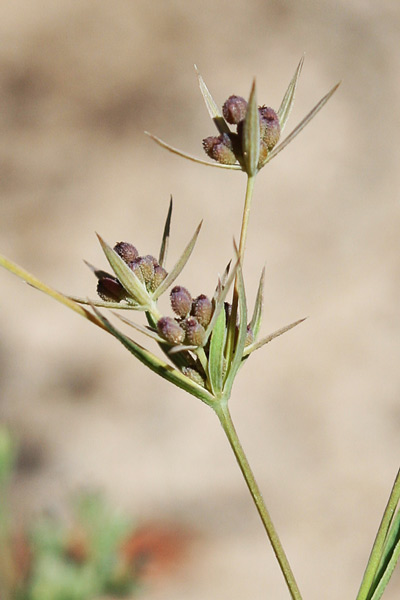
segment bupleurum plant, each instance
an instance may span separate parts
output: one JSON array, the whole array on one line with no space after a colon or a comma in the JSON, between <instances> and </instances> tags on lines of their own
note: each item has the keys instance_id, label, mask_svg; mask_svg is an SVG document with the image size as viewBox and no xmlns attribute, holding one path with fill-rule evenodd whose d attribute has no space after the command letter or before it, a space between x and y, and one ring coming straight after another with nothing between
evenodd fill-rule
<instances>
[{"instance_id":1,"label":"bupleurum plant","mask_svg":"<svg viewBox=\"0 0 400 600\"><path fill-rule=\"evenodd\" d=\"M133 244L123 241L111 246L98 236L112 273L88 265L96 277L99 300L71 297L56 291L1 255L0 264L32 285L65 305L115 337L137 358L154 372L207 404L217 416L231 446L269 539L291 596L295 600L302 599L296 580L234 427L228 405L234 380L238 372L253 352L305 320L300 319L264 337L259 337L262 316L264 271L261 276L253 310L249 318L242 270L251 204L256 177L262 168L288 145L315 116L336 91L338 85L333 87L287 137L280 141L292 108L303 60L299 64L277 111L267 106L257 105L255 81L252 86L248 101L237 95L230 95L220 111L199 73L198 80L208 111L219 133L203 140L204 151L213 162L193 157L171 146L152 134L147 134L160 145L173 153L200 164L244 172L247 180L239 243L234 245L234 257L217 280L213 297L202 294L194 298L184 286L175 284L194 248L200 229L200 224L176 264L169 271L166 264L172 212L172 198L170 203L157 259L152 255L141 256ZM356 600L378 600L386 587L400 553L400 514L398 507L400 496L400 476L398 472L362 581ZM112 309L122 322L145 334L156 342L166 358L162 359L118 329L99 309ZM116 309L144 312L147 325L138 324L115 312ZM157 300L169 290L172 315L161 314Z\"/></svg>"}]
</instances>

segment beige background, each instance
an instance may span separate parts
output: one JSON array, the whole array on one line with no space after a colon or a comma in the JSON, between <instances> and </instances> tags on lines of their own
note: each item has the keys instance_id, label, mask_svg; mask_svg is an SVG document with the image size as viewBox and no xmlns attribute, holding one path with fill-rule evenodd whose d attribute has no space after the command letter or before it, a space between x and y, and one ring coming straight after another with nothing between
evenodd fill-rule
<instances>
[{"instance_id":1,"label":"beige background","mask_svg":"<svg viewBox=\"0 0 400 600\"><path fill-rule=\"evenodd\" d=\"M203 217L203 230L189 266L178 280L195 294L212 293L217 277L232 254L232 235L238 236L245 176L191 164L163 151L142 134L145 129L200 157L201 139L214 132L201 98L192 66L196 62L219 104L231 93L247 95L253 76L258 76L258 101L277 108L302 52L306 60L289 131L339 79L343 84L333 99L299 138L261 173L256 188L245 268L249 302L253 301L260 269L266 264L265 334L304 315L310 320L256 354L238 376L231 403L234 419L289 556L305 600L355 598L369 550L399 462L400 401L399 232L400 97L399 56L400 8L395 0L184 2L101 0L18 0L2 2L0 24L1 51L0 92L1 155L0 250L58 289L78 295L94 295L94 280L81 259L106 266L94 230L112 243L121 239L133 242L142 254L157 253L170 192L175 200L170 265ZM234 600L289 597L226 442L210 409L145 370L115 340L1 271L0 351L1 417L21 437L22 457L13 497L17 513L27 518L45 508L62 512L70 495L84 487L99 487L115 503L139 518L172 521L194 533L195 541L186 560L172 576L146 589L145 600ZM400 579L397 573L385 598L399 598Z\"/></svg>"}]
</instances>

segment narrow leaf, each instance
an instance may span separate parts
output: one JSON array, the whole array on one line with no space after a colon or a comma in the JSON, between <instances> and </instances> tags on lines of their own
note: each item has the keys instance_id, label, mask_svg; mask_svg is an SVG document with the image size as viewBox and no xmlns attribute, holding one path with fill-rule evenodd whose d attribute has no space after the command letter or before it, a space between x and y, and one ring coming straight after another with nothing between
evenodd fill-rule
<instances>
[{"instance_id":1,"label":"narrow leaf","mask_svg":"<svg viewBox=\"0 0 400 600\"><path fill-rule=\"evenodd\" d=\"M108 261L119 281L128 293L138 304L142 310L148 307L151 303L151 298L144 285L118 254L97 234L100 243Z\"/></svg>"},{"instance_id":2,"label":"narrow leaf","mask_svg":"<svg viewBox=\"0 0 400 600\"><path fill-rule=\"evenodd\" d=\"M215 396L218 396L222 391L223 386L224 364L224 350L226 335L226 320L224 311L220 311L211 335L209 354L209 358L208 371L211 388Z\"/></svg>"},{"instance_id":3,"label":"narrow leaf","mask_svg":"<svg viewBox=\"0 0 400 600\"><path fill-rule=\"evenodd\" d=\"M280 125L281 132L282 134L288 119L294 103L296 89L304 61L304 54L298 65L294 75L288 87L278 111L278 114Z\"/></svg>"},{"instance_id":4,"label":"narrow leaf","mask_svg":"<svg viewBox=\"0 0 400 600\"><path fill-rule=\"evenodd\" d=\"M102 270L95 267L90 263L84 259L83 263L84 262L96 277L98 279L104 278L105 277L112 278L116 277L114 275Z\"/></svg>"},{"instance_id":5,"label":"narrow leaf","mask_svg":"<svg viewBox=\"0 0 400 600\"><path fill-rule=\"evenodd\" d=\"M340 82L339 82L324 96L310 112L285 139L279 144L270 152L265 160L262 165L263 166L273 158L287 146L306 126L316 115L328 101L340 85Z\"/></svg>"},{"instance_id":6,"label":"narrow leaf","mask_svg":"<svg viewBox=\"0 0 400 600\"><path fill-rule=\"evenodd\" d=\"M236 286L238 298L239 329L232 359L228 365L223 392L226 397L230 396L231 391L234 380L242 362L245 343L247 335L247 314L245 290L241 265L239 265L237 271Z\"/></svg>"},{"instance_id":7,"label":"narrow leaf","mask_svg":"<svg viewBox=\"0 0 400 600\"><path fill-rule=\"evenodd\" d=\"M94 315L89 311L81 306L76 302L63 294L53 289L42 282L25 270L5 257L0 254L0 265L23 280L30 285L56 300L82 316L98 326L104 329L102 322Z\"/></svg>"},{"instance_id":8,"label":"narrow leaf","mask_svg":"<svg viewBox=\"0 0 400 600\"><path fill-rule=\"evenodd\" d=\"M231 286L236 275L237 270L239 266L239 260L237 262L232 270L230 275L225 285L222 289L214 308L211 320L206 329L204 341L204 345L206 344L209 337L219 316L220 312L224 309L224 302Z\"/></svg>"},{"instance_id":9,"label":"narrow leaf","mask_svg":"<svg viewBox=\"0 0 400 600\"><path fill-rule=\"evenodd\" d=\"M220 112L217 105L211 95L196 65L194 65L198 79L200 89L205 103L210 116L214 122L217 128L220 133L230 133L230 129L227 123Z\"/></svg>"},{"instance_id":10,"label":"narrow leaf","mask_svg":"<svg viewBox=\"0 0 400 600\"><path fill-rule=\"evenodd\" d=\"M195 396L207 404L213 404L214 398L209 392L175 369L138 344L118 330L95 308L93 308L105 328L117 339L137 358L147 367L165 379L189 393Z\"/></svg>"},{"instance_id":11,"label":"narrow leaf","mask_svg":"<svg viewBox=\"0 0 400 600\"><path fill-rule=\"evenodd\" d=\"M202 225L201 221L196 229L194 234L191 239L181 256L173 268L168 274L167 276L156 289L152 296L153 300L157 299L166 291L179 275L188 261L196 243Z\"/></svg>"},{"instance_id":12,"label":"narrow leaf","mask_svg":"<svg viewBox=\"0 0 400 600\"><path fill-rule=\"evenodd\" d=\"M260 348L274 339L279 336L283 334L296 326L306 320L306 317L296 321L286 326L279 329L267 336L251 344L245 348L243 356L245 357L256 350Z\"/></svg>"},{"instance_id":13,"label":"narrow leaf","mask_svg":"<svg viewBox=\"0 0 400 600\"><path fill-rule=\"evenodd\" d=\"M156 136L146 131L144 133L150 137L154 141L159 145L172 153L187 159L187 160L208 166L213 167L226 169L237 170L241 170L241 166L236 164L232 165L223 164L216 162L211 162L199 159L188 154L168 144Z\"/></svg>"},{"instance_id":14,"label":"narrow leaf","mask_svg":"<svg viewBox=\"0 0 400 600\"><path fill-rule=\"evenodd\" d=\"M374 589L374 593L370 596L371 600L379 600L388 584L398 560L400 552L400 512L397 512L390 528L381 560L373 585Z\"/></svg>"},{"instance_id":15,"label":"narrow leaf","mask_svg":"<svg viewBox=\"0 0 400 600\"><path fill-rule=\"evenodd\" d=\"M159 257L159 261L160 266L165 267L166 260L169 243L171 218L173 205L172 196L171 194L169 207L163 233L162 240Z\"/></svg>"},{"instance_id":16,"label":"narrow leaf","mask_svg":"<svg viewBox=\"0 0 400 600\"><path fill-rule=\"evenodd\" d=\"M159 343L160 344L168 344L168 342L158 334L158 332L151 328L140 325L131 321L122 315L116 313L112 313L117 317L123 322L128 325Z\"/></svg>"},{"instance_id":17,"label":"narrow leaf","mask_svg":"<svg viewBox=\"0 0 400 600\"><path fill-rule=\"evenodd\" d=\"M70 295L66 296L73 301L80 304L100 307L109 309L128 310L141 310L141 308L138 304L134 303L128 303L124 301L119 302L106 301L96 300L92 300L88 298L84 298Z\"/></svg>"},{"instance_id":18,"label":"narrow leaf","mask_svg":"<svg viewBox=\"0 0 400 600\"><path fill-rule=\"evenodd\" d=\"M265 268L263 268L260 279L256 298L253 313L252 318L250 322L250 328L253 334L255 340L258 336L259 331L261 324L263 304L263 295L265 275Z\"/></svg>"},{"instance_id":19,"label":"narrow leaf","mask_svg":"<svg viewBox=\"0 0 400 600\"><path fill-rule=\"evenodd\" d=\"M251 177L255 176L257 172L257 167L259 159L260 145L260 135L259 114L256 97L256 85L254 79L249 99L247 111L243 126L243 136L242 140L243 152L243 160L246 173Z\"/></svg>"}]
</instances>

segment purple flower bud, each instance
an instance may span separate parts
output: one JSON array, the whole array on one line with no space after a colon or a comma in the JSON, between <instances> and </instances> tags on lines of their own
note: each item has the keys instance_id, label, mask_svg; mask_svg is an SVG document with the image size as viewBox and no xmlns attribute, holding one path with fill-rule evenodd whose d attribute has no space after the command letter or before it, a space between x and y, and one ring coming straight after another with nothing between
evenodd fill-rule
<instances>
[{"instance_id":1,"label":"purple flower bud","mask_svg":"<svg viewBox=\"0 0 400 600\"><path fill-rule=\"evenodd\" d=\"M197 298L193 300L191 312L191 315L195 317L201 325L205 328L207 327L211 319L213 309L211 300L205 295L201 293Z\"/></svg>"},{"instance_id":2,"label":"purple flower bud","mask_svg":"<svg viewBox=\"0 0 400 600\"><path fill-rule=\"evenodd\" d=\"M103 277L98 280L97 288L97 292L101 299L105 301L114 302L119 302L123 299L126 298L127 294L125 290L121 284L116 278L108 277Z\"/></svg>"},{"instance_id":3,"label":"purple flower bud","mask_svg":"<svg viewBox=\"0 0 400 600\"><path fill-rule=\"evenodd\" d=\"M176 286L171 290L170 297L171 305L172 309L178 316L183 318L188 315L192 305L192 299L191 295L187 289L182 286Z\"/></svg>"},{"instance_id":4,"label":"purple flower bud","mask_svg":"<svg viewBox=\"0 0 400 600\"><path fill-rule=\"evenodd\" d=\"M180 326L174 318L170 317L162 317L157 324L157 328L161 336L167 341L171 344L176 345L181 344L184 340L185 336L185 332Z\"/></svg>"},{"instance_id":5,"label":"purple flower bud","mask_svg":"<svg viewBox=\"0 0 400 600\"><path fill-rule=\"evenodd\" d=\"M125 242L119 242L114 246L114 250L126 263L130 263L138 257L138 252L136 248L132 244Z\"/></svg>"},{"instance_id":6,"label":"purple flower bud","mask_svg":"<svg viewBox=\"0 0 400 600\"><path fill-rule=\"evenodd\" d=\"M243 98L239 96L231 95L225 102L222 109L223 115L226 121L231 124L237 124L245 118L247 110L247 101Z\"/></svg>"},{"instance_id":7,"label":"purple flower bud","mask_svg":"<svg viewBox=\"0 0 400 600\"><path fill-rule=\"evenodd\" d=\"M279 139L280 135L280 127L279 118L276 112L271 108L264 106L259 107L260 123L260 133L261 139L265 144L269 151L275 146Z\"/></svg>"},{"instance_id":8,"label":"purple flower bud","mask_svg":"<svg viewBox=\"0 0 400 600\"><path fill-rule=\"evenodd\" d=\"M203 147L207 155L214 160L222 164L235 164L237 161L233 148L232 142L228 134L224 133L217 137L211 136L203 139Z\"/></svg>"},{"instance_id":9,"label":"purple flower bud","mask_svg":"<svg viewBox=\"0 0 400 600\"><path fill-rule=\"evenodd\" d=\"M186 333L185 342L188 344L196 346L201 346L204 340L205 334L205 330L203 326L199 323L195 317L187 317L181 324L184 329Z\"/></svg>"}]
</instances>

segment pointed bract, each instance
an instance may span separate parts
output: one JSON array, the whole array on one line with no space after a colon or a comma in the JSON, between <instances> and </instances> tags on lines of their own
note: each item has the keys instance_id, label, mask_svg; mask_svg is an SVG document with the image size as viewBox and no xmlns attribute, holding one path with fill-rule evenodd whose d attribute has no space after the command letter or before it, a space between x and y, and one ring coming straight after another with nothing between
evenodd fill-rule
<instances>
[{"instance_id":1,"label":"pointed bract","mask_svg":"<svg viewBox=\"0 0 400 600\"><path fill-rule=\"evenodd\" d=\"M159 256L159 264L161 267L165 267L168 249L169 244L170 232L171 219L172 215L173 203L172 196L171 194L170 200L169 207L164 227L161 246Z\"/></svg>"},{"instance_id":2,"label":"pointed bract","mask_svg":"<svg viewBox=\"0 0 400 600\"><path fill-rule=\"evenodd\" d=\"M282 134L291 111L294 103L296 89L304 61L304 54L298 65L294 75L288 87L278 111L278 115L280 124L281 134Z\"/></svg>"},{"instance_id":3,"label":"pointed bract","mask_svg":"<svg viewBox=\"0 0 400 600\"><path fill-rule=\"evenodd\" d=\"M194 65L198 79L200 89L210 117L211 117L220 133L230 133L230 129L229 126L223 117L209 91L201 75L198 70L196 65Z\"/></svg>"},{"instance_id":4,"label":"pointed bract","mask_svg":"<svg viewBox=\"0 0 400 600\"><path fill-rule=\"evenodd\" d=\"M247 111L243 126L242 148L243 150L243 159L245 170L249 177L254 177L257 172L257 167L259 159L260 147L260 135L259 114L256 97L256 85L254 80L249 98Z\"/></svg>"}]
</instances>

